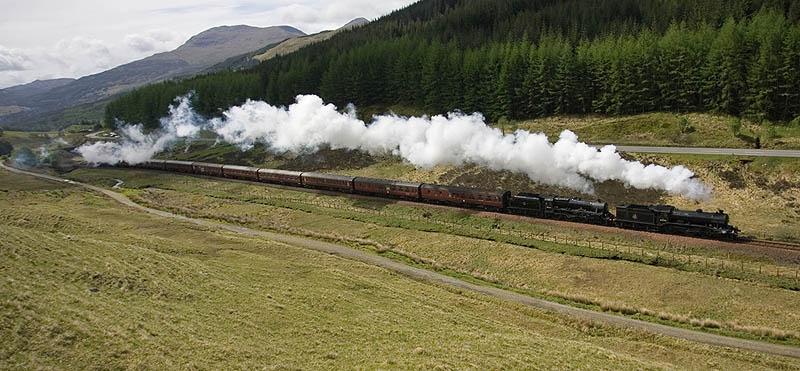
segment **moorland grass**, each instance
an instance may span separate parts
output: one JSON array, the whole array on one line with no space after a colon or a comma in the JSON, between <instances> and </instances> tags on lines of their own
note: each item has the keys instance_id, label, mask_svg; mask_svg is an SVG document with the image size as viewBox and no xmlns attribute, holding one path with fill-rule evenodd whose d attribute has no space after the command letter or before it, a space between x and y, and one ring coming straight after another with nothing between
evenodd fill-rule
<instances>
[{"instance_id":1,"label":"moorland grass","mask_svg":"<svg viewBox=\"0 0 800 371\"><path fill-rule=\"evenodd\" d=\"M800 293L775 287L768 276L758 284L745 281L719 278L719 272L698 272L682 270L680 266L659 267L611 257L584 255L576 248L557 243L529 241L530 247L486 237L504 230L520 232L532 227L541 233L570 233L551 226L473 216L469 213L425 207L415 207L272 188L262 186L148 172L128 172L103 170L75 172L74 177L103 184L112 175L126 180L127 194L145 205L196 217L210 218L261 228L332 239L364 245L364 241L371 242L375 251L388 250L438 269L447 269L534 295L581 297L599 309L628 313L617 308L636 308L634 314L693 326L711 328L718 327L752 336L772 337L766 330L771 330L777 340L785 340L799 330L794 309L800 301ZM423 221L434 226L444 221L449 228L457 224L460 229L425 229ZM705 254L706 250L697 248L674 254ZM732 255L731 260L752 258Z\"/></svg>"},{"instance_id":2,"label":"moorland grass","mask_svg":"<svg viewBox=\"0 0 800 371\"><path fill-rule=\"evenodd\" d=\"M485 368L663 368L786 369L798 366L790 359L702 345L576 321L480 296L420 283L370 266L261 239L209 230L128 210L103 197L66 185L40 182L0 171L0 247L2 280L0 284L0 367L7 369L56 368L192 368L209 369L232 368Z\"/></svg>"},{"instance_id":3,"label":"moorland grass","mask_svg":"<svg viewBox=\"0 0 800 371\"><path fill-rule=\"evenodd\" d=\"M766 122L760 124L731 116L697 113L678 114L674 113L647 113L638 115L613 117L595 116L551 117L512 123L506 130L523 129L535 132L544 132L552 140L557 140L561 130L571 130L577 134L581 140L589 143L627 145L707 147L730 148L754 148L756 136L764 148L781 149L793 149L800 148L800 127L786 124L777 125ZM732 129L738 124L740 128L738 134Z\"/></svg>"}]
</instances>

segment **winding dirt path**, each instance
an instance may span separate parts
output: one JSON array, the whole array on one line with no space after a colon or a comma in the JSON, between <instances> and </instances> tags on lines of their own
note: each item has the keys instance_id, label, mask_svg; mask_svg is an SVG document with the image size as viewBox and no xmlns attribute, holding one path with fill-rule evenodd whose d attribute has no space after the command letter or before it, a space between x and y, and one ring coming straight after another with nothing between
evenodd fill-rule
<instances>
[{"instance_id":1,"label":"winding dirt path","mask_svg":"<svg viewBox=\"0 0 800 371\"><path fill-rule=\"evenodd\" d=\"M248 236L257 237L329 254L346 259L380 267L420 281L442 285L470 291L572 317L620 327L632 328L666 336L717 346L721 346L796 358L800 358L800 348L724 336L637 320L625 317L573 307L528 296L497 288L474 284L435 272L414 267L380 256L343 246L302 237L274 233L200 219L192 218L160 210L148 208L138 204L121 194L103 188L43 174L16 169L0 163L0 167L15 174L26 175L61 183L66 183L86 188L104 195L128 207L160 217L169 218L213 229L224 230Z\"/></svg>"}]
</instances>

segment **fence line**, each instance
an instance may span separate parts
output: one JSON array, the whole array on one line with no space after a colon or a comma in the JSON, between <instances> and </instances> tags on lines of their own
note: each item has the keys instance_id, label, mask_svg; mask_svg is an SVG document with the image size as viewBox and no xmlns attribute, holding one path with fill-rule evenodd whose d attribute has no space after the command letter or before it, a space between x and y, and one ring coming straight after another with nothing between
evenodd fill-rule
<instances>
[{"instance_id":1,"label":"fence line","mask_svg":"<svg viewBox=\"0 0 800 371\"><path fill-rule=\"evenodd\" d=\"M768 276L781 277L792 277L800 282L800 267L794 267L794 275L790 274L793 268L774 265L774 270L765 270L764 264L759 262L747 263L740 259L738 266L731 259L729 253L726 259L701 255L683 254L688 249L686 245L674 243L670 240L660 245L653 241L643 241L649 248L642 247L635 245L601 241L581 240L577 238L573 240L566 236L528 233L520 231L511 231L502 229L486 228L480 225L474 225L473 229L484 230L489 230L494 233L506 236L573 246L638 256L663 259L674 264L699 265L706 269L717 267L721 270L729 269ZM409 215L388 214L384 211L357 207L333 201L321 199L303 200L306 205L349 212L425 222L456 230L463 228L463 225L434 219L426 217L422 214L413 213Z\"/></svg>"}]
</instances>

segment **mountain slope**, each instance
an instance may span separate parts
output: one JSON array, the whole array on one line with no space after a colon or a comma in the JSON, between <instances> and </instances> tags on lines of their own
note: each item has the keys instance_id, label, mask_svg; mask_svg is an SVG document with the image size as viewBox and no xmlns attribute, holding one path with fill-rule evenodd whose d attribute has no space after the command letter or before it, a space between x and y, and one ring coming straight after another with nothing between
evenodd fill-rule
<instances>
[{"instance_id":1,"label":"mountain slope","mask_svg":"<svg viewBox=\"0 0 800 371\"><path fill-rule=\"evenodd\" d=\"M14 86L0 90L0 118L7 115L15 114L29 110L30 98L40 94L42 94L55 88L63 86L75 81L75 79L65 78L61 79L39 80L26 84Z\"/></svg>"},{"instance_id":2,"label":"mountain slope","mask_svg":"<svg viewBox=\"0 0 800 371\"><path fill-rule=\"evenodd\" d=\"M273 44L291 38L305 35L302 31L286 26L261 28L239 25L212 28L192 37L184 44L173 51L161 53L99 73L61 84L51 84L47 90L43 88L35 94L26 96L23 112L0 118L0 125L7 127L24 128L35 124L46 115L52 117L52 113L80 105L89 105L142 85L177 77L195 74L232 56L255 50L267 44ZM6 105L6 100L0 95L0 106ZM7 105L12 105L10 98Z\"/></svg>"},{"instance_id":3,"label":"mountain slope","mask_svg":"<svg viewBox=\"0 0 800 371\"><path fill-rule=\"evenodd\" d=\"M339 29L331 31L325 31L315 34L286 40L274 47L261 54L254 56L254 59L262 62L278 56L286 55L294 52L302 48L302 47L329 39L339 32L362 26L370 22L364 18L358 18L349 22Z\"/></svg>"},{"instance_id":4,"label":"mountain slope","mask_svg":"<svg viewBox=\"0 0 800 371\"><path fill-rule=\"evenodd\" d=\"M224 60L232 55L239 54L256 49L266 44L270 44L290 38L305 35L302 31L287 26L260 28L245 26L224 26L210 29L190 38L186 43L173 51L162 53L97 74L79 79L73 83L53 90L37 98L48 104L62 106L89 103L130 89L143 84L179 76L194 74Z\"/></svg>"},{"instance_id":5,"label":"mountain slope","mask_svg":"<svg viewBox=\"0 0 800 371\"><path fill-rule=\"evenodd\" d=\"M241 26L225 26L213 28L191 38L182 46L169 54L178 57L193 66L210 66L237 54L255 50L268 44L272 44L287 39L306 35L302 31L288 26L261 28L239 25Z\"/></svg>"},{"instance_id":6,"label":"mountain slope","mask_svg":"<svg viewBox=\"0 0 800 371\"><path fill-rule=\"evenodd\" d=\"M0 90L0 106L11 105L23 105L28 104L25 100L33 96L44 93L55 88L63 86L75 81L75 79L67 78L60 78L62 79L39 80L26 84L14 86Z\"/></svg>"},{"instance_id":7,"label":"mountain slope","mask_svg":"<svg viewBox=\"0 0 800 371\"><path fill-rule=\"evenodd\" d=\"M294 52L305 46L326 40L338 33L342 31L349 30L370 23L366 18L356 18L338 29L329 31L323 31L316 34L309 35L292 38L273 44L271 44L257 50L233 57L211 67L203 72L215 72L229 70L240 70L254 67L260 63L273 57L279 55L286 55Z\"/></svg>"},{"instance_id":8,"label":"mountain slope","mask_svg":"<svg viewBox=\"0 0 800 371\"><path fill-rule=\"evenodd\" d=\"M171 99L194 89L200 113L212 116L246 98L263 100L276 105L290 104L298 94L316 94L340 107L352 102L363 109L398 106L432 114L451 111L482 112L492 121L570 114L622 115L656 111L697 112L710 111L777 121L789 121L800 114L800 10L800 2L791 0L681 0L659 1L621 0L572 0L550 1L507 0L423 0L350 32L344 32L280 58L273 58L237 75L204 76L178 83L145 88L110 105L106 117L136 122L149 110L145 124L155 126ZM155 104L160 112L150 111Z\"/></svg>"}]
</instances>

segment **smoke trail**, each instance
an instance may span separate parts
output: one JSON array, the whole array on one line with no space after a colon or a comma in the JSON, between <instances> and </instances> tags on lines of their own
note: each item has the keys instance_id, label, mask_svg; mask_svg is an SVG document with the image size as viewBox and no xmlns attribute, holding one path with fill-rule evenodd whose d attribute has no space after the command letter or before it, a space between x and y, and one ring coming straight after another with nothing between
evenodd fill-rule
<instances>
[{"instance_id":1,"label":"smoke trail","mask_svg":"<svg viewBox=\"0 0 800 371\"><path fill-rule=\"evenodd\" d=\"M176 104L169 107L169 115L161 119L159 130L145 135L142 125L129 125L121 127L121 142L98 142L81 146L76 150L89 164L109 164L113 165L123 162L131 164L137 164L151 159L154 155L163 151L182 138L195 138L204 124L204 120L191 109L191 94L175 99Z\"/></svg>"},{"instance_id":2,"label":"smoke trail","mask_svg":"<svg viewBox=\"0 0 800 371\"><path fill-rule=\"evenodd\" d=\"M402 117L394 115L375 116L369 125L357 118L352 107L342 114L334 105L326 104L316 95L300 95L295 103L287 107L276 107L260 101L250 101L224 112L223 117L202 123L188 106L188 100L183 98L168 118L162 119L162 131L144 137L140 127L134 127L139 137L126 133L129 140L107 149L108 144L96 144L94 149L80 152L96 156L86 159L93 163L126 161L134 163L144 161L180 137L196 135L201 128L213 131L224 141L248 150L258 143L263 143L276 153L298 153L313 152L324 146L339 149L361 150L374 154L395 154L421 169L443 164L456 165L471 163L497 170L505 170L525 174L537 182L567 187L588 193L594 193L594 183L614 179L637 189L656 189L694 199L704 199L710 197L710 189L694 177L690 170L682 166L667 168L623 159L612 145L599 150L579 141L572 131L564 131L556 143L550 143L546 135L522 130L504 135L500 130L486 126L483 115L454 113L429 117Z\"/></svg>"}]
</instances>

